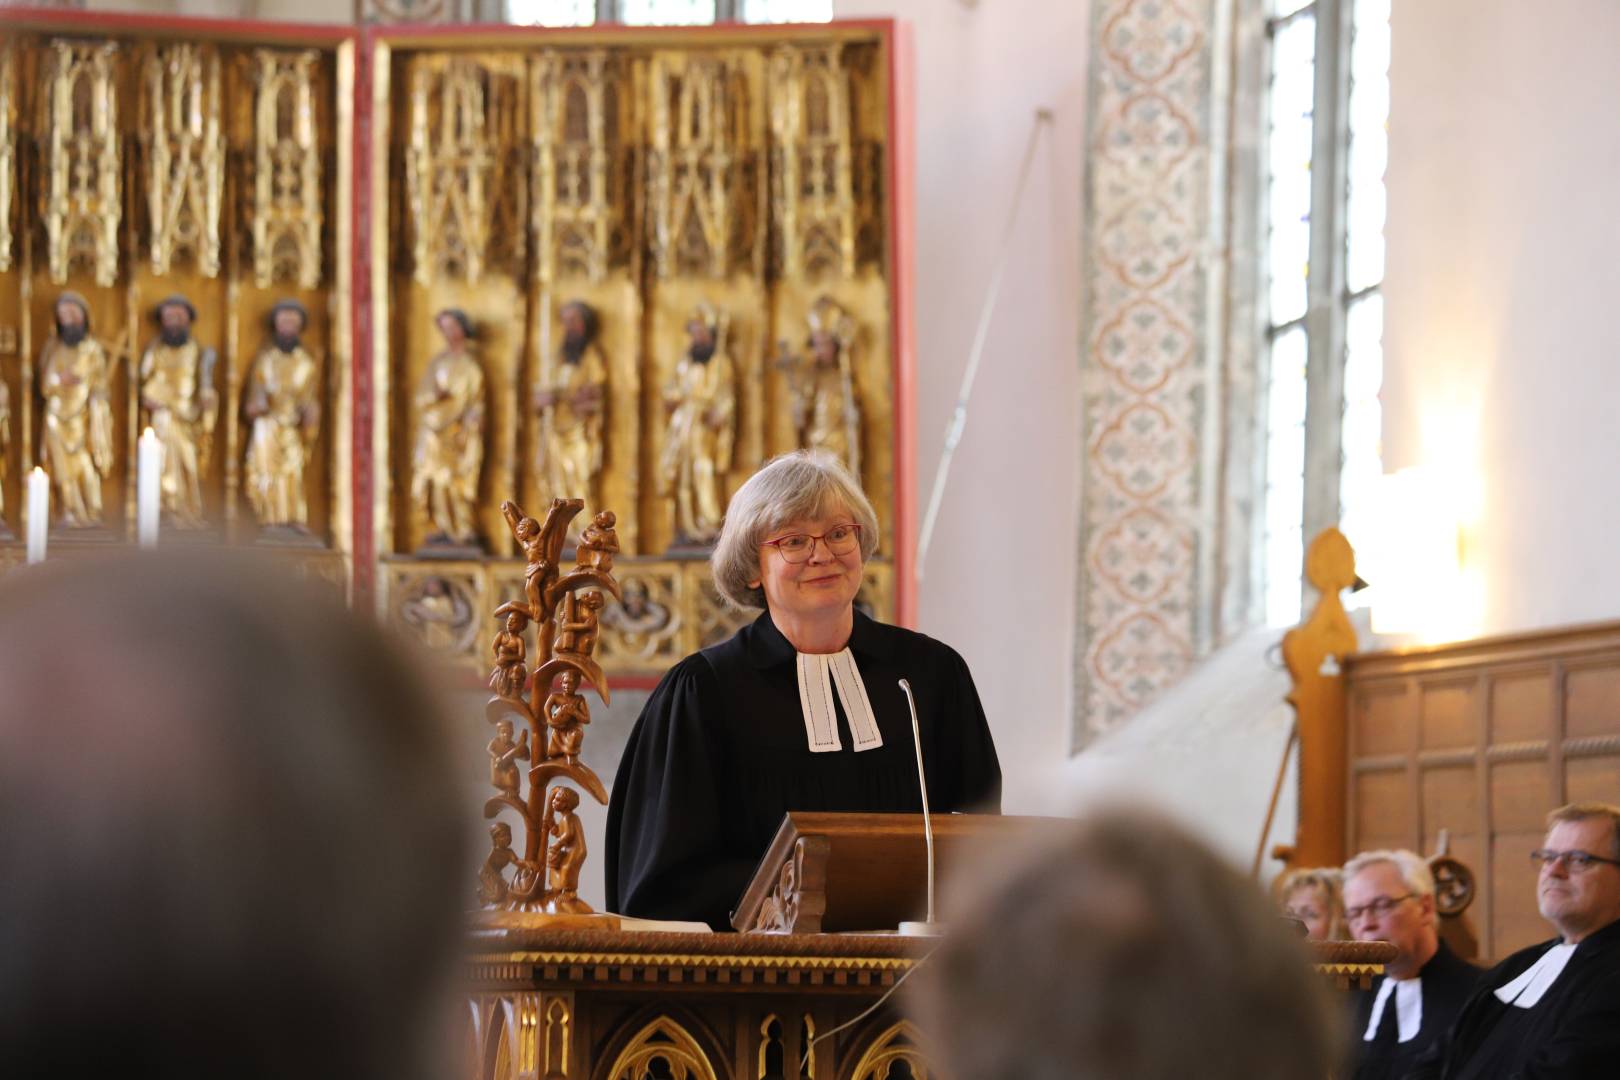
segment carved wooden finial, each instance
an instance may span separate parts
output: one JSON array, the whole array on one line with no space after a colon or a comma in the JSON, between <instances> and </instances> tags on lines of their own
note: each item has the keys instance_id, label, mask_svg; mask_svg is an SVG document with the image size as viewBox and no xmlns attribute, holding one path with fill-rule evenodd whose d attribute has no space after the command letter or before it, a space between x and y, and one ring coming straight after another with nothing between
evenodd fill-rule
<instances>
[{"instance_id":1,"label":"carved wooden finial","mask_svg":"<svg viewBox=\"0 0 1620 1080\"><path fill-rule=\"evenodd\" d=\"M1353 549L1341 531L1330 527L1312 539L1305 557L1305 578L1319 593L1318 603L1302 624L1284 635L1280 647L1293 684L1287 700L1295 707L1300 748L1298 825L1294 844L1273 852L1292 866L1336 866L1344 861L1347 772L1343 661L1357 649L1357 637L1339 595L1357 582Z\"/></svg>"}]
</instances>

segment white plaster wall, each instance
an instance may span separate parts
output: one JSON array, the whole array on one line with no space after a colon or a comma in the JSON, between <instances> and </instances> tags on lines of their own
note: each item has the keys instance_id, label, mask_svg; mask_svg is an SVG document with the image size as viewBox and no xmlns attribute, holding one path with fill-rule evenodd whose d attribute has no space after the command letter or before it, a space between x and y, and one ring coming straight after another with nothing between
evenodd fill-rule
<instances>
[{"instance_id":1,"label":"white plaster wall","mask_svg":"<svg viewBox=\"0 0 1620 1080\"><path fill-rule=\"evenodd\" d=\"M1055 117L1038 148L1013 237L1012 254L920 593L919 629L955 646L969 663L990 718L1006 778L1005 809L1025 812L1036 806L1036 780L1065 759L1071 710L1078 463L1081 450L1078 409L1080 200L1089 4L1035 0L835 0L837 18L896 16L913 24L916 61L916 268L918 514L923 514L1037 108L1051 107Z\"/></svg>"},{"instance_id":2,"label":"white plaster wall","mask_svg":"<svg viewBox=\"0 0 1620 1080\"><path fill-rule=\"evenodd\" d=\"M1200 662L1185 678L1119 728L1093 742L1064 766L1063 783L1052 790L1042 810L1048 813L1074 813L1094 804L1126 801L1154 806L1174 817L1246 872L1252 863L1293 720L1292 708L1284 700L1290 685L1276 650L1282 631L1262 628L1248 631ZM1279 867L1268 855L1272 844L1293 842L1297 815L1297 753L1291 756L1261 868L1267 878Z\"/></svg>"},{"instance_id":3,"label":"white plaster wall","mask_svg":"<svg viewBox=\"0 0 1620 1080\"><path fill-rule=\"evenodd\" d=\"M1482 503L1465 536L1465 563L1483 594L1477 633L1493 633L1620 616L1620 560L1613 557L1620 526L1620 220L1620 62L1620 4L1610 0L1426 0L1393 5L1384 404L1386 469L1455 459L1481 482Z\"/></svg>"}]
</instances>

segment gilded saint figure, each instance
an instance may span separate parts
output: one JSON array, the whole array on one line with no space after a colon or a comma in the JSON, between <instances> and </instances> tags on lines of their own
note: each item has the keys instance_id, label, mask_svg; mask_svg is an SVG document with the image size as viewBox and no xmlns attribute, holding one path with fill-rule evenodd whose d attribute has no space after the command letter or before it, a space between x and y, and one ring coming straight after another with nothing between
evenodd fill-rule
<instances>
[{"instance_id":1,"label":"gilded saint figure","mask_svg":"<svg viewBox=\"0 0 1620 1080\"><path fill-rule=\"evenodd\" d=\"M218 409L218 397L214 386L215 350L200 345L191 335L197 309L185 297L176 295L162 300L155 312L160 328L159 337L144 351L139 364L140 395L144 426L151 426L164 449L160 488L161 507L178 528L195 529L205 525L201 478L207 470Z\"/></svg>"},{"instance_id":2,"label":"gilded saint figure","mask_svg":"<svg viewBox=\"0 0 1620 1080\"><path fill-rule=\"evenodd\" d=\"M860 476L860 412L852 373L855 324L850 315L831 298L823 296L807 312L808 334L807 346L808 357L793 356L786 342L781 343L777 364L787 375L790 403L790 412L799 448L826 451L840 460L856 476Z\"/></svg>"},{"instance_id":3,"label":"gilded saint figure","mask_svg":"<svg viewBox=\"0 0 1620 1080\"><path fill-rule=\"evenodd\" d=\"M305 477L320 421L320 364L302 346L301 339L308 322L307 310L295 300L283 300L274 305L269 316L270 342L254 360L247 376L243 411L250 427L244 469L247 495L261 528L307 532L309 516Z\"/></svg>"},{"instance_id":4,"label":"gilded saint figure","mask_svg":"<svg viewBox=\"0 0 1620 1080\"><path fill-rule=\"evenodd\" d=\"M539 469L554 497L583 498L588 508L597 504L596 484L603 465L604 402L608 367L598 343L598 320L593 308L576 299L563 305L559 312L564 339L534 395L533 404L540 420Z\"/></svg>"},{"instance_id":5,"label":"gilded saint figure","mask_svg":"<svg viewBox=\"0 0 1620 1080\"><path fill-rule=\"evenodd\" d=\"M103 523L102 480L109 474L113 458L113 420L110 400L111 364L104 346L90 335L90 313L87 302L78 292L63 292L55 304L55 332L43 349L39 366L44 415L42 458L55 490L60 522L70 528L97 527Z\"/></svg>"},{"instance_id":6,"label":"gilded saint figure","mask_svg":"<svg viewBox=\"0 0 1620 1080\"><path fill-rule=\"evenodd\" d=\"M478 546L475 506L484 452L485 374L470 344L474 334L471 319L459 309L447 309L436 316L436 325L447 347L431 360L415 390L413 402L416 411L417 433L413 457L412 499L428 514L432 528L427 545Z\"/></svg>"},{"instance_id":7,"label":"gilded saint figure","mask_svg":"<svg viewBox=\"0 0 1620 1080\"><path fill-rule=\"evenodd\" d=\"M676 543L709 544L718 533L724 510L723 477L732 465L737 391L735 369L726 347L726 317L715 308L707 303L697 305L687 324L688 345L677 360L671 377L662 392L668 420L658 474L660 494L674 496Z\"/></svg>"}]
</instances>

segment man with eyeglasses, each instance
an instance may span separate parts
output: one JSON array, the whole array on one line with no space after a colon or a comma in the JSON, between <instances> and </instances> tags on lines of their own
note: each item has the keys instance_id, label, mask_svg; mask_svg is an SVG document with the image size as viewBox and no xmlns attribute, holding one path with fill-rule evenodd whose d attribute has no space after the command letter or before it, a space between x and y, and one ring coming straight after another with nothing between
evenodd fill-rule
<instances>
[{"instance_id":1,"label":"man with eyeglasses","mask_svg":"<svg viewBox=\"0 0 1620 1080\"><path fill-rule=\"evenodd\" d=\"M1379 850L1360 854L1345 865L1343 895L1347 927L1357 941L1388 941L1399 950L1375 988L1357 996L1353 1028L1354 1080L1399 1080L1415 1065L1421 1054L1439 1040L1455 1020L1480 975L1481 970L1456 956L1439 938L1434 879L1426 860L1409 850Z\"/></svg>"},{"instance_id":2,"label":"man with eyeglasses","mask_svg":"<svg viewBox=\"0 0 1620 1080\"><path fill-rule=\"evenodd\" d=\"M1498 1077L1569 1080L1613 1076L1620 1072L1620 805L1583 803L1562 807L1549 814L1545 842L1531 857L1538 867L1537 895L1540 914L1559 931L1559 937L1516 953L1482 978L1447 1039L1428 1054L1411 1076L1420 1080L1479 1080Z\"/></svg>"}]
</instances>

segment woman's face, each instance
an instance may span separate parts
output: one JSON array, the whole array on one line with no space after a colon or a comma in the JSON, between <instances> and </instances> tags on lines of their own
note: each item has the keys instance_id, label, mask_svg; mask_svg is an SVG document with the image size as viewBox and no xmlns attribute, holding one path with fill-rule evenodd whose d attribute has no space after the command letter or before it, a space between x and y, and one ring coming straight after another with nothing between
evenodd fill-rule
<instances>
[{"instance_id":1,"label":"woman's face","mask_svg":"<svg viewBox=\"0 0 1620 1080\"><path fill-rule=\"evenodd\" d=\"M862 553L858 542L847 554L834 555L825 541L815 541L806 561L795 564L784 558L773 544L765 543L760 547L758 585L763 589L772 616L814 620L819 617L835 617L850 608L862 583ZM846 509L838 506L824 516L794 520L770 532L764 539L770 541L794 534L824 535L838 526L852 524L856 518Z\"/></svg>"},{"instance_id":2,"label":"woman's face","mask_svg":"<svg viewBox=\"0 0 1620 1080\"><path fill-rule=\"evenodd\" d=\"M1306 926L1308 940L1327 940L1333 919L1333 913L1327 898L1320 887L1313 885L1301 885L1292 890L1284 899L1283 907L1285 914L1301 921Z\"/></svg>"}]
</instances>

